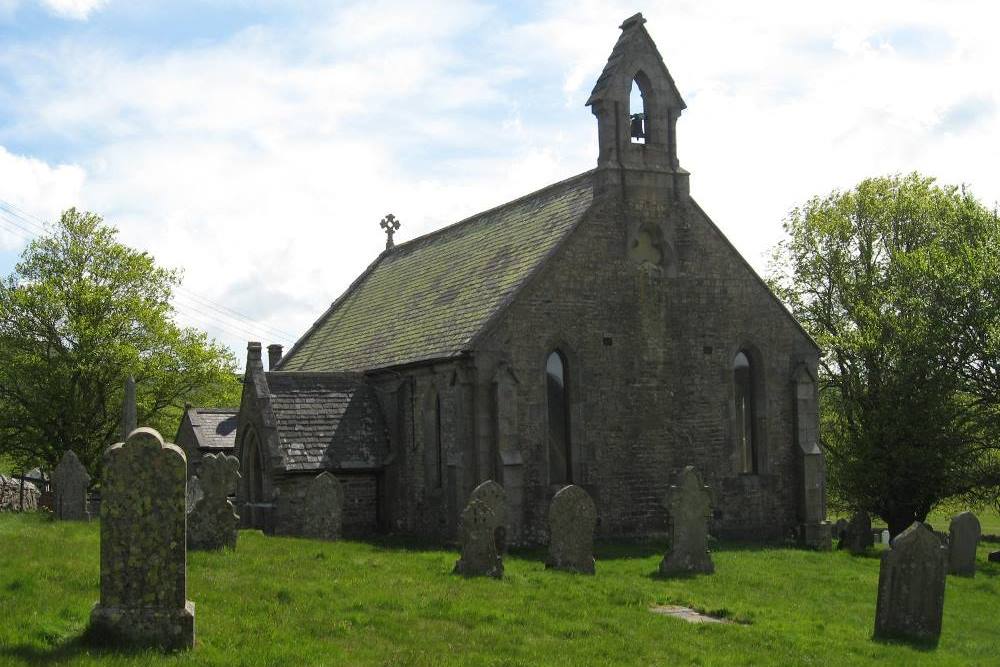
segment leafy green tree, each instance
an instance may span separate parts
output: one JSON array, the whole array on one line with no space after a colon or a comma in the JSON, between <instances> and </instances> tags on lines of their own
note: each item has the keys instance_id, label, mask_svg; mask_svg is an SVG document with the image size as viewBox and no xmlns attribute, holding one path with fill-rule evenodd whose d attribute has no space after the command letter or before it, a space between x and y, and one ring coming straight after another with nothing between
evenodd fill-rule
<instances>
[{"instance_id":1,"label":"leafy green tree","mask_svg":"<svg viewBox=\"0 0 1000 667\"><path fill-rule=\"evenodd\" d=\"M831 491L846 509L863 510L883 518L894 536L948 498L974 503L997 502L1000 489L1000 220L963 188L936 185L933 178L914 175L867 179L849 191L837 191L792 210L785 222L786 239L777 246L768 281L821 347L821 431L828 458Z\"/></svg>"},{"instance_id":2,"label":"leafy green tree","mask_svg":"<svg viewBox=\"0 0 1000 667\"><path fill-rule=\"evenodd\" d=\"M172 438L185 400L196 400L201 404L238 405L240 385L233 354L200 331L175 325L171 303L172 288L180 283L178 272L158 267L151 256L118 243L115 230L95 214L68 209L49 234L31 241L11 275L0 281L0 453L24 468L40 465L51 470L67 449L72 449L93 473L103 450L118 439L125 378L135 376L139 425L151 425Z\"/></svg>"}]
</instances>

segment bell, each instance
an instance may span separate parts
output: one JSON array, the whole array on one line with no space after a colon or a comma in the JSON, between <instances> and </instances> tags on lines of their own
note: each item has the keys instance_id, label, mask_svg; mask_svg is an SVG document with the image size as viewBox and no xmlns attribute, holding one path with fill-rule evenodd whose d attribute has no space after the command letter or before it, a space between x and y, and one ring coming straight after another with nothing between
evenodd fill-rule
<instances>
[{"instance_id":1,"label":"bell","mask_svg":"<svg viewBox=\"0 0 1000 667\"><path fill-rule=\"evenodd\" d=\"M644 139L646 135L644 129L644 114L642 113L631 115L631 137L634 139Z\"/></svg>"}]
</instances>

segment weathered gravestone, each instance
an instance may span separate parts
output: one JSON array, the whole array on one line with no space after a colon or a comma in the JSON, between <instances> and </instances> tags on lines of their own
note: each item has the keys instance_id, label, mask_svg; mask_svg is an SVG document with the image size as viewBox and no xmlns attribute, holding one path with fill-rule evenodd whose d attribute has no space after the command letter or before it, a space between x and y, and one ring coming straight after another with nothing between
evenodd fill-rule
<instances>
[{"instance_id":1,"label":"weathered gravestone","mask_svg":"<svg viewBox=\"0 0 1000 667\"><path fill-rule=\"evenodd\" d=\"M688 465L681 473L677 484L669 488L666 500L670 523L670 545L668 550L660 564L659 571L662 575L668 575L682 573L712 573L715 569L707 547L708 537L708 520L711 514L711 493L709 488L703 485L700 477L694 467Z\"/></svg>"},{"instance_id":2,"label":"weathered gravestone","mask_svg":"<svg viewBox=\"0 0 1000 667\"><path fill-rule=\"evenodd\" d=\"M190 649L194 642L194 604L186 599L186 535L185 531L186 461L183 451L176 445L165 443L159 433L149 428L139 428L132 432L126 442L113 445L105 453L101 511L101 562L100 569L101 599L91 613L91 627L97 636L118 644L153 646L168 649Z\"/></svg>"},{"instance_id":3,"label":"weathered gravestone","mask_svg":"<svg viewBox=\"0 0 1000 667\"><path fill-rule=\"evenodd\" d=\"M974 577L976 568L976 552L981 533L981 526L979 521L973 513L966 511L955 516L950 522L948 545L948 572L953 575Z\"/></svg>"},{"instance_id":4,"label":"weathered gravestone","mask_svg":"<svg viewBox=\"0 0 1000 667\"><path fill-rule=\"evenodd\" d=\"M837 548L849 550L853 554L857 555L862 554L874 546L874 536L869 515L863 512L857 512L851 518L847 525L840 542Z\"/></svg>"},{"instance_id":5,"label":"weathered gravestone","mask_svg":"<svg viewBox=\"0 0 1000 667\"><path fill-rule=\"evenodd\" d=\"M335 540L341 536L344 501L344 492L341 484L334 475L328 472L322 472L310 482L305 499L302 523L304 536L318 539Z\"/></svg>"},{"instance_id":6,"label":"weathered gravestone","mask_svg":"<svg viewBox=\"0 0 1000 667\"><path fill-rule=\"evenodd\" d=\"M187 511L188 548L199 550L209 550L220 549L224 547L235 548L237 539L239 518L227 496L235 492L236 481L239 477L239 462L236 457L220 453L204 455L198 475L189 481Z\"/></svg>"},{"instance_id":7,"label":"weathered gravestone","mask_svg":"<svg viewBox=\"0 0 1000 667\"><path fill-rule=\"evenodd\" d=\"M579 486L569 484L556 493L550 505L549 514L550 544L545 567L589 574L595 574L593 551L594 531L597 519L597 514L595 504L587 492Z\"/></svg>"},{"instance_id":8,"label":"weathered gravestone","mask_svg":"<svg viewBox=\"0 0 1000 667\"><path fill-rule=\"evenodd\" d=\"M993 551L988 556L988 561L994 563L1000 563L1000 551Z\"/></svg>"},{"instance_id":9,"label":"weathered gravestone","mask_svg":"<svg viewBox=\"0 0 1000 667\"><path fill-rule=\"evenodd\" d=\"M501 554L507 552L507 526L508 514L506 492L503 486L492 480L487 480L476 487L470 495L470 500L480 500L492 509L494 520L494 541L497 549Z\"/></svg>"},{"instance_id":10,"label":"weathered gravestone","mask_svg":"<svg viewBox=\"0 0 1000 667\"><path fill-rule=\"evenodd\" d=\"M880 570L874 636L880 639L905 639L923 642L936 642L941 631L947 562L947 552L937 537L923 525L917 522L895 537L891 548L882 554Z\"/></svg>"},{"instance_id":11,"label":"weathered gravestone","mask_svg":"<svg viewBox=\"0 0 1000 667\"><path fill-rule=\"evenodd\" d=\"M57 520L89 520L89 513L87 505L87 492L90 482L90 477L86 469L72 450L67 450L53 472L52 483L54 490L54 515Z\"/></svg>"},{"instance_id":12,"label":"weathered gravestone","mask_svg":"<svg viewBox=\"0 0 1000 667\"><path fill-rule=\"evenodd\" d=\"M495 512L491 506L482 500L472 499L461 514L459 530L462 547L461 557L455 564L454 573L470 576L487 576L501 578L503 574L503 565L501 552L497 548L495 540L497 520Z\"/></svg>"}]
</instances>

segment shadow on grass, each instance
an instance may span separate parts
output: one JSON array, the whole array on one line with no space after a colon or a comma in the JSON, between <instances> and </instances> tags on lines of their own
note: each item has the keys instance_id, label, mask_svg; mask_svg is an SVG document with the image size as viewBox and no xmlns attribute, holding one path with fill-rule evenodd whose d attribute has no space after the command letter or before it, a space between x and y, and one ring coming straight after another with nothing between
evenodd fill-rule
<instances>
[{"instance_id":1,"label":"shadow on grass","mask_svg":"<svg viewBox=\"0 0 1000 667\"><path fill-rule=\"evenodd\" d=\"M904 646L922 652L931 652L937 650L939 639L927 640L910 639L903 637L882 637L872 636L873 642L887 646Z\"/></svg>"},{"instance_id":2,"label":"shadow on grass","mask_svg":"<svg viewBox=\"0 0 1000 667\"><path fill-rule=\"evenodd\" d=\"M33 665L46 665L67 663L85 655L91 657L136 656L153 652L148 646L131 645L115 646L110 644L109 640L88 626L82 633L64 640L52 646L44 648L28 644L0 647L0 657L7 657L19 659Z\"/></svg>"}]
</instances>

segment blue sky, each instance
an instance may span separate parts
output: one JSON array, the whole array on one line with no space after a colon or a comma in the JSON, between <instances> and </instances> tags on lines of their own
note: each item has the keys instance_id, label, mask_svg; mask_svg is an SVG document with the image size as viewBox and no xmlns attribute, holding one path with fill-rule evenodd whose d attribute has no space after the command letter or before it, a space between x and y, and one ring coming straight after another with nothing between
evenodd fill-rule
<instances>
[{"instance_id":1,"label":"blue sky","mask_svg":"<svg viewBox=\"0 0 1000 667\"><path fill-rule=\"evenodd\" d=\"M242 357L247 338L291 343L377 254L384 242L377 221L390 210L404 222L397 238L406 240L594 166L597 128L584 102L614 43L621 21L640 9L689 107L678 124L680 163L692 172L692 194L746 257L762 272L786 211L810 197L873 175L919 170L948 182L968 184L987 204L1000 199L996 169L1000 156L997 12L992 2L732 3L712 0L659 2L449 2L387 0L336 3L241 1L0 0L0 199L33 219L50 220L71 204L101 213L120 229L123 241L150 251L164 264L185 270L185 291L177 298L180 319L224 340ZM7 274L26 241L6 217L0 228L0 273ZM211 307L219 302L246 318Z\"/></svg>"}]
</instances>

